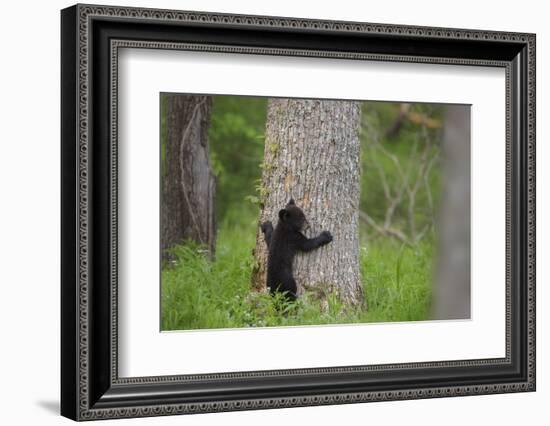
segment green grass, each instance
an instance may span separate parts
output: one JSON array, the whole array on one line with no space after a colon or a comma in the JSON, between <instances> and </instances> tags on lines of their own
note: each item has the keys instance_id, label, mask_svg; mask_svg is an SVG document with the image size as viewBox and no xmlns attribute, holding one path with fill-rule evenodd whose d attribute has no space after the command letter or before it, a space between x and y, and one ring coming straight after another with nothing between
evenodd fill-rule
<instances>
[{"instance_id":1,"label":"green grass","mask_svg":"<svg viewBox=\"0 0 550 426\"><path fill-rule=\"evenodd\" d=\"M361 249L361 273L368 310L345 308L336 297L329 296L327 307L307 293L293 303L286 302L283 298L251 291L250 278L254 262L252 251L255 241L255 221L246 219L235 214L233 218L226 218L220 227L215 260L211 261L204 256L199 246L191 242L174 248L175 260L162 270L162 330L175 330L333 324L424 320L429 318L429 303L431 295L432 271L432 243L425 240L415 247L401 245L393 240L381 239L369 241L368 249Z\"/></svg>"}]
</instances>

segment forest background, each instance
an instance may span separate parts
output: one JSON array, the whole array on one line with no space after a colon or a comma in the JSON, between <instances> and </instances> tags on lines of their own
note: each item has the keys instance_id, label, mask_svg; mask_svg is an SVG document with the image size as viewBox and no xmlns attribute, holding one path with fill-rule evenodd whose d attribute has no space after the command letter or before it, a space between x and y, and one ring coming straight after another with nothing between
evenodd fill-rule
<instances>
[{"instance_id":1,"label":"forest background","mask_svg":"<svg viewBox=\"0 0 550 426\"><path fill-rule=\"evenodd\" d=\"M360 271L364 297L368 304L351 308L332 295L322 298L306 293L294 303L251 289L251 275L255 266L253 253L258 227L262 169L264 160L267 99L237 96L213 96L208 135L208 154L211 169L216 178L215 213L216 219L215 257L206 256L204 247L190 240L171 248L172 258L162 266L162 330L182 330L212 328L228 328L427 320L432 317L432 294L435 283L437 243L437 214L441 196L442 167L441 149L446 107L440 105L379 102L361 102L360 145ZM165 164L167 96L161 97L161 161Z\"/></svg>"}]
</instances>

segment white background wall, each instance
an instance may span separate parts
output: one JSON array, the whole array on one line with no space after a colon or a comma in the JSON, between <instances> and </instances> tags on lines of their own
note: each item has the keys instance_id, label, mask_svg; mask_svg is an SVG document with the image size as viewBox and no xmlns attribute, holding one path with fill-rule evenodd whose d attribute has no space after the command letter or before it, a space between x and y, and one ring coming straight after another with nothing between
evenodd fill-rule
<instances>
[{"instance_id":1,"label":"white background wall","mask_svg":"<svg viewBox=\"0 0 550 426\"><path fill-rule=\"evenodd\" d=\"M12 2L2 4L0 86L0 336L0 418L2 424L69 424L68 420L58 416L59 392L59 212L59 62L59 9L73 4L62 0ZM212 425L303 424L332 425L353 422L390 425L402 422L412 425L459 425L492 423L501 425L546 424L550 399L549 336L550 326L548 281L550 277L550 240L548 219L550 211L550 167L543 167L550 159L548 116L550 112L548 81L550 77L550 34L544 2L539 0L511 1L410 1L404 0L360 2L356 0L314 1L279 0L271 2L247 0L131 0L110 1L104 0L105 4L346 20L528 32L537 32L538 174L537 178L538 310L538 389L536 393L393 402L189 416L109 421L101 424L166 424Z\"/></svg>"}]
</instances>

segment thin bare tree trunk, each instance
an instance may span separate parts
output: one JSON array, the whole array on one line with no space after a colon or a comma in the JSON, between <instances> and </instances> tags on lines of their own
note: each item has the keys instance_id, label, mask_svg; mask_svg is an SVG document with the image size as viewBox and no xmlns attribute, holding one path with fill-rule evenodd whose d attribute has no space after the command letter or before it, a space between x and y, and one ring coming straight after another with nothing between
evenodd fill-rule
<instances>
[{"instance_id":1,"label":"thin bare tree trunk","mask_svg":"<svg viewBox=\"0 0 550 426\"><path fill-rule=\"evenodd\" d=\"M358 221L360 188L359 181L359 164L360 144L358 135L360 123L360 103L347 101L281 99L269 99L261 193L263 206L260 216L260 223L269 220L275 225L278 220L278 211L285 206L291 197L304 212L311 226L306 235L312 237L324 230L330 231L335 239L330 244L309 253L298 254L294 263L294 276L298 284L298 294L310 289L318 291L322 295L329 291L336 291L344 302L355 305L363 302L359 265ZM263 234L258 231L255 253L258 267L253 275L253 283L257 289L265 288L267 252Z\"/></svg>"},{"instance_id":2,"label":"thin bare tree trunk","mask_svg":"<svg viewBox=\"0 0 550 426\"><path fill-rule=\"evenodd\" d=\"M167 249L189 238L203 245L213 256L215 245L215 211L214 207L215 191L215 179L210 167L208 153L208 139L207 134L210 121L212 102L210 96L196 96L169 94L166 100L166 127L167 131L162 183L161 218L161 244L162 256L165 260L168 255Z\"/></svg>"},{"instance_id":3,"label":"thin bare tree trunk","mask_svg":"<svg viewBox=\"0 0 550 426\"><path fill-rule=\"evenodd\" d=\"M443 174L442 197L438 221L438 256L436 285L434 289L434 305L433 314L435 319L463 319L470 318L470 106L449 106L446 115L442 151L442 166Z\"/></svg>"}]
</instances>

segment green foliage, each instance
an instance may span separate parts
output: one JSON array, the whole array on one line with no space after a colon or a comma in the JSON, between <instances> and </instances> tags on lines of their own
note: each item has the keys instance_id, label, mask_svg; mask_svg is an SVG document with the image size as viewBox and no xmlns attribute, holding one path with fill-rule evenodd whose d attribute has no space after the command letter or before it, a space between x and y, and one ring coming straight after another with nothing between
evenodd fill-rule
<instances>
[{"instance_id":1,"label":"green foliage","mask_svg":"<svg viewBox=\"0 0 550 426\"><path fill-rule=\"evenodd\" d=\"M222 222L219 234L215 261L209 261L195 243L189 242L174 249L176 259L173 265L162 270L162 330L175 330L337 324L423 320L429 317L432 248L430 243L424 241L414 248L401 245L394 241L378 240L361 252L361 270L365 295L369 310L345 308L334 294L328 294L327 303L323 303L314 293L307 293L293 303L287 302L284 297L250 291L250 280L254 262L252 251L255 241L255 220L248 214L242 212Z\"/></svg>"},{"instance_id":2,"label":"green foliage","mask_svg":"<svg viewBox=\"0 0 550 426\"><path fill-rule=\"evenodd\" d=\"M214 172L218 178L218 187L216 200L218 220L222 221L229 210L236 209L240 210L239 205L245 201L245 197L255 195L255 183L261 176L261 169L259 165L263 162L265 122L267 111L267 99L241 96L214 96L211 123L209 130L210 161Z\"/></svg>"},{"instance_id":3,"label":"green foliage","mask_svg":"<svg viewBox=\"0 0 550 426\"><path fill-rule=\"evenodd\" d=\"M391 218L391 226L409 237L413 234L419 234L426 226L433 232L434 211L438 207L440 191L440 172L439 154L441 139L441 123L443 116L443 106L428 104L411 104L410 114L426 118L439 123L439 127L431 127L405 119L396 135L388 135L387 130L391 128L399 112L400 104L384 102L364 102L362 110L361 155L361 188L360 209L368 214L373 220L382 225L385 221L387 212L391 202L386 192L389 188L390 198L397 197L401 190L402 195ZM362 226L361 231L363 239L376 236L369 227ZM411 199L409 191L413 191L416 184L418 187Z\"/></svg>"},{"instance_id":4,"label":"green foliage","mask_svg":"<svg viewBox=\"0 0 550 426\"><path fill-rule=\"evenodd\" d=\"M256 206L260 206L261 202L260 198L258 196L254 195L246 195L244 199L249 202Z\"/></svg>"}]
</instances>

